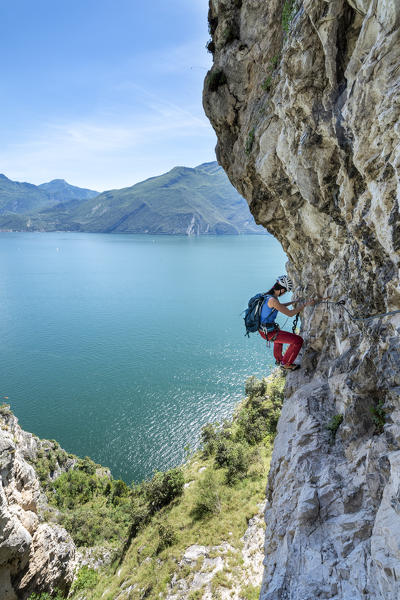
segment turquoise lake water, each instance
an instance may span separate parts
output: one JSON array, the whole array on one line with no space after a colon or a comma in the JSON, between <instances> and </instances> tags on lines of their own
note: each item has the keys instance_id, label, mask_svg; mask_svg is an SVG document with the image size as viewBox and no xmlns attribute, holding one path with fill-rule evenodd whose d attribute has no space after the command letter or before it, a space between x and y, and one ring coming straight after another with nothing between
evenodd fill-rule
<instances>
[{"instance_id":1,"label":"turquoise lake water","mask_svg":"<svg viewBox=\"0 0 400 600\"><path fill-rule=\"evenodd\" d=\"M186 444L196 447L202 425L229 417L243 395L246 377L268 375L273 365L272 353L257 333L246 339L241 312L253 294L269 289L278 275L284 273L286 257L277 241L269 236L188 237L60 233L0 233L0 400L6 396L22 427L42 437L56 440L67 450L110 467L113 475L129 482L151 476L155 469L163 470L182 462Z\"/></svg>"}]
</instances>

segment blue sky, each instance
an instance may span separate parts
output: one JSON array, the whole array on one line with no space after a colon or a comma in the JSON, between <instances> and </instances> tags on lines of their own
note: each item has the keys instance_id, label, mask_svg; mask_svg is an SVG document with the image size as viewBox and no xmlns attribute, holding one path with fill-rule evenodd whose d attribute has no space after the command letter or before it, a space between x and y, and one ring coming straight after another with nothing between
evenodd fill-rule
<instances>
[{"instance_id":1,"label":"blue sky","mask_svg":"<svg viewBox=\"0 0 400 600\"><path fill-rule=\"evenodd\" d=\"M0 113L2 117L0 132L0 171L12 179L38 184L56 178L62 178L73 184L98 190L120 188L164 172L177 165L192 166L215 159L215 135L202 109L201 99L204 76L211 65L211 56L206 52L208 0L34 0L3 0L0 5L0 51L3 58L0 82Z\"/></svg>"}]
</instances>

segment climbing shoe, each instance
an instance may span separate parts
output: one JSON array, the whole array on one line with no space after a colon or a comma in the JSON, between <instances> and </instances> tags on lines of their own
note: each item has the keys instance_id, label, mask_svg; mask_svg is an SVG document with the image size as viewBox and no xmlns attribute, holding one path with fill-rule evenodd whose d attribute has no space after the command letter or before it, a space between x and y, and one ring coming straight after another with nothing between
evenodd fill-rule
<instances>
[{"instance_id":1,"label":"climbing shoe","mask_svg":"<svg viewBox=\"0 0 400 600\"><path fill-rule=\"evenodd\" d=\"M281 368L286 371L292 371L296 370L300 368L300 365L298 364L293 363L290 365L281 365Z\"/></svg>"}]
</instances>

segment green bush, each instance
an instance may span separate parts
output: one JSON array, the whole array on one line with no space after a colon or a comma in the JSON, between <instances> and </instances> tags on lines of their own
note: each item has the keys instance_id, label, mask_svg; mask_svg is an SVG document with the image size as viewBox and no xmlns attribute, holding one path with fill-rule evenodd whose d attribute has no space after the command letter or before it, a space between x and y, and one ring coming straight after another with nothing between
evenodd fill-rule
<instances>
[{"instance_id":1,"label":"green bush","mask_svg":"<svg viewBox=\"0 0 400 600\"><path fill-rule=\"evenodd\" d=\"M170 502L183 493L184 485L184 476L181 468L174 468L166 472L156 472L152 479L143 483L143 488L144 494L149 506L150 513L154 513L170 503Z\"/></svg>"},{"instance_id":2,"label":"green bush","mask_svg":"<svg viewBox=\"0 0 400 600\"><path fill-rule=\"evenodd\" d=\"M331 437L332 441L334 441L336 436L337 431L339 427L343 421L343 417L344 418L342 414L338 414L333 416L329 423L327 424L325 428L331 433Z\"/></svg>"},{"instance_id":3,"label":"green bush","mask_svg":"<svg viewBox=\"0 0 400 600\"><path fill-rule=\"evenodd\" d=\"M203 449L203 453L204 457L206 457L214 454L216 450L219 434L215 428L215 424L209 423L202 428L201 433L201 441Z\"/></svg>"},{"instance_id":4,"label":"green bush","mask_svg":"<svg viewBox=\"0 0 400 600\"><path fill-rule=\"evenodd\" d=\"M60 448L57 448L55 452L55 456L57 461L60 465L64 465L67 461L68 460L68 456L66 452Z\"/></svg>"},{"instance_id":5,"label":"green bush","mask_svg":"<svg viewBox=\"0 0 400 600\"><path fill-rule=\"evenodd\" d=\"M82 459L78 459L76 466L76 469L80 470L89 475L94 475L96 472L96 470L99 466L92 460L88 457L86 457Z\"/></svg>"},{"instance_id":6,"label":"green bush","mask_svg":"<svg viewBox=\"0 0 400 600\"><path fill-rule=\"evenodd\" d=\"M260 586L254 586L250 584L244 586L241 590L240 595L243 600L258 600L260 595Z\"/></svg>"},{"instance_id":7,"label":"green bush","mask_svg":"<svg viewBox=\"0 0 400 600\"><path fill-rule=\"evenodd\" d=\"M274 438L282 405L285 381L281 375L276 375L260 381L253 377L247 380L245 390L248 398L239 406L231 423L225 423L219 431L212 425L205 426L202 431L203 452L205 456L214 455L215 465L220 468L226 468L226 482L231 485L246 477L258 475L257 465L249 473L249 468L254 459L254 451L250 449L264 440L268 444Z\"/></svg>"},{"instance_id":8,"label":"green bush","mask_svg":"<svg viewBox=\"0 0 400 600\"><path fill-rule=\"evenodd\" d=\"M187 597L187 600L202 600L203 596L203 590L201 589L199 590L197 590L191 591Z\"/></svg>"},{"instance_id":9,"label":"green bush","mask_svg":"<svg viewBox=\"0 0 400 600\"><path fill-rule=\"evenodd\" d=\"M197 520L201 519L211 514L214 514L220 512L221 506L218 490L218 485L215 473L211 470L207 470L203 478L198 483L198 492L194 508L192 511L191 515Z\"/></svg>"},{"instance_id":10,"label":"green bush","mask_svg":"<svg viewBox=\"0 0 400 600\"><path fill-rule=\"evenodd\" d=\"M238 439L244 439L248 444L253 445L260 443L269 431L268 430L268 419L262 415L256 410L252 410L242 411L238 417L238 424L239 426L237 435Z\"/></svg>"},{"instance_id":11,"label":"green bush","mask_svg":"<svg viewBox=\"0 0 400 600\"><path fill-rule=\"evenodd\" d=\"M232 22L227 25L227 26L224 31L223 38L223 44L226 45L231 43L236 40L240 38L240 30L238 25L236 22Z\"/></svg>"},{"instance_id":12,"label":"green bush","mask_svg":"<svg viewBox=\"0 0 400 600\"><path fill-rule=\"evenodd\" d=\"M267 387L267 392L270 399L273 404L280 408L282 407L284 397L285 377L278 375L273 376L268 382Z\"/></svg>"},{"instance_id":13,"label":"green bush","mask_svg":"<svg viewBox=\"0 0 400 600\"><path fill-rule=\"evenodd\" d=\"M376 433L379 434L383 432L386 419L386 414L384 408L384 402L380 399L376 404L369 409L372 415L372 419L374 423Z\"/></svg>"},{"instance_id":14,"label":"green bush","mask_svg":"<svg viewBox=\"0 0 400 600\"><path fill-rule=\"evenodd\" d=\"M222 69L218 69L210 72L208 79L208 85L209 91L214 92L216 92L219 88L227 83L227 79L225 74L223 70Z\"/></svg>"},{"instance_id":15,"label":"green bush","mask_svg":"<svg viewBox=\"0 0 400 600\"><path fill-rule=\"evenodd\" d=\"M113 543L121 543L131 524L131 512L130 503L116 507L109 504L103 498L100 498L85 505L76 507L71 510L64 510L58 517L59 522L71 535L75 543L79 546L92 546L100 544L105 541Z\"/></svg>"},{"instance_id":16,"label":"green bush","mask_svg":"<svg viewBox=\"0 0 400 600\"><path fill-rule=\"evenodd\" d=\"M283 31L287 34L289 31L291 23L295 15L296 11L296 0L285 0L282 11L282 18L281 22Z\"/></svg>"},{"instance_id":17,"label":"green bush","mask_svg":"<svg viewBox=\"0 0 400 600\"><path fill-rule=\"evenodd\" d=\"M280 54L278 54L273 56L269 63L269 70L271 71L276 67L278 63L280 58Z\"/></svg>"},{"instance_id":18,"label":"green bush","mask_svg":"<svg viewBox=\"0 0 400 600\"><path fill-rule=\"evenodd\" d=\"M160 523L158 526L158 530L159 540L156 552L157 554L176 543L177 539L176 533L172 526L167 523Z\"/></svg>"},{"instance_id":19,"label":"green bush","mask_svg":"<svg viewBox=\"0 0 400 600\"><path fill-rule=\"evenodd\" d=\"M49 466L47 458L42 457L44 458L38 458L35 463L35 470L39 478L41 484L45 487L48 483L50 472Z\"/></svg>"},{"instance_id":20,"label":"green bush","mask_svg":"<svg viewBox=\"0 0 400 600\"><path fill-rule=\"evenodd\" d=\"M245 149L246 154L250 154L251 151L253 147L255 138L255 128L253 127L250 131L246 142Z\"/></svg>"},{"instance_id":21,"label":"green bush","mask_svg":"<svg viewBox=\"0 0 400 600\"><path fill-rule=\"evenodd\" d=\"M241 444L235 444L229 458L226 475L226 481L228 485L234 485L238 481L245 478L247 474L250 464L250 453L248 449L245 445Z\"/></svg>"},{"instance_id":22,"label":"green bush","mask_svg":"<svg viewBox=\"0 0 400 600\"><path fill-rule=\"evenodd\" d=\"M237 439L234 441L221 439L218 443L215 457L215 461L218 467L227 467L226 479L229 486L238 480L244 478L247 474L250 463L250 454L246 443L243 443Z\"/></svg>"},{"instance_id":23,"label":"green bush","mask_svg":"<svg viewBox=\"0 0 400 600\"><path fill-rule=\"evenodd\" d=\"M148 521L150 514L149 508L144 499L141 493L133 495L131 499L130 510L130 530L129 537L134 538L143 525Z\"/></svg>"},{"instance_id":24,"label":"green bush","mask_svg":"<svg viewBox=\"0 0 400 600\"><path fill-rule=\"evenodd\" d=\"M52 473L56 470L58 463L56 456L56 454L52 451L50 450L48 453L47 457L48 463L49 472Z\"/></svg>"},{"instance_id":25,"label":"green bush","mask_svg":"<svg viewBox=\"0 0 400 600\"><path fill-rule=\"evenodd\" d=\"M60 591L56 591L52 594L50 594L46 592L40 593L34 593L30 595L28 600L65 600L65 595Z\"/></svg>"},{"instance_id":26,"label":"green bush","mask_svg":"<svg viewBox=\"0 0 400 600\"><path fill-rule=\"evenodd\" d=\"M220 439L217 444L215 458L215 462L219 468L227 467L229 463L230 457L233 451L235 443L231 441L226 439Z\"/></svg>"},{"instance_id":27,"label":"green bush","mask_svg":"<svg viewBox=\"0 0 400 600\"><path fill-rule=\"evenodd\" d=\"M49 446L47 441L44 441L42 447L39 447L34 464L35 469L43 488L47 491L51 488L52 484L50 477L59 466L64 466L70 456L65 451L61 449L58 443L53 440L50 440L51 446Z\"/></svg>"},{"instance_id":28,"label":"green bush","mask_svg":"<svg viewBox=\"0 0 400 600\"><path fill-rule=\"evenodd\" d=\"M97 572L93 569L86 566L83 566L78 572L77 576L73 584L72 591L74 593L81 590L90 589L94 588L96 585L99 577Z\"/></svg>"},{"instance_id":29,"label":"green bush","mask_svg":"<svg viewBox=\"0 0 400 600\"><path fill-rule=\"evenodd\" d=\"M208 13L208 30L211 36L212 35L214 34L217 28L218 24L218 16L214 15L210 6Z\"/></svg>"},{"instance_id":30,"label":"green bush","mask_svg":"<svg viewBox=\"0 0 400 600\"><path fill-rule=\"evenodd\" d=\"M88 458L77 460L74 468L61 474L52 483L48 479L49 463L48 458L44 457L38 460L35 466L41 480L45 485L46 493L50 504L58 508L57 520L71 535L78 546L90 546L103 543L104 541L120 544L127 532L131 524L131 491L122 480L114 480L98 472L98 466Z\"/></svg>"},{"instance_id":31,"label":"green bush","mask_svg":"<svg viewBox=\"0 0 400 600\"><path fill-rule=\"evenodd\" d=\"M256 376L252 376L246 380L245 385L245 393L248 398L251 398L255 396L261 396L265 394L265 389L264 380L257 380Z\"/></svg>"},{"instance_id":32,"label":"green bush","mask_svg":"<svg viewBox=\"0 0 400 600\"><path fill-rule=\"evenodd\" d=\"M113 505L117 505L124 501L124 499L128 497L130 493L129 488L123 480L111 480L110 491L110 499Z\"/></svg>"},{"instance_id":33,"label":"green bush","mask_svg":"<svg viewBox=\"0 0 400 600\"><path fill-rule=\"evenodd\" d=\"M263 81L262 85L262 89L265 91L269 91L270 88L272 83L272 76L270 75Z\"/></svg>"},{"instance_id":34,"label":"green bush","mask_svg":"<svg viewBox=\"0 0 400 600\"><path fill-rule=\"evenodd\" d=\"M105 490L106 483L99 478L88 474L87 472L74 469L63 473L53 482L53 496L52 503L55 503L58 508L72 508L87 503L98 493Z\"/></svg>"},{"instance_id":35,"label":"green bush","mask_svg":"<svg viewBox=\"0 0 400 600\"><path fill-rule=\"evenodd\" d=\"M236 438L251 445L260 443L263 439L271 438L275 435L283 401L284 387L284 377L274 375L275 377L259 381L254 377L249 378L246 382L245 390L248 397L246 401L240 406L236 417L237 425Z\"/></svg>"},{"instance_id":36,"label":"green bush","mask_svg":"<svg viewBox=\"0 0 400 600\"><path fill-rule=\"evenodd\" d=\"M206 48L209 53L214 54L216 49L214 41L211 38L206 44Z\"/></svg>"},{"instance_id":37,"label":"green bush","mask_svg":"<svg viewBox=\"0 0 400 600\"><path fill-rule=\"evenodd\" d=\"M277 399L273 401L270 395L267 399L262 402L259 408L259 412L261 416L265 419L265 425L267 434L274 438L276 431L279 418L281 411L282 403Z\"/></svg>"}]
</instances>

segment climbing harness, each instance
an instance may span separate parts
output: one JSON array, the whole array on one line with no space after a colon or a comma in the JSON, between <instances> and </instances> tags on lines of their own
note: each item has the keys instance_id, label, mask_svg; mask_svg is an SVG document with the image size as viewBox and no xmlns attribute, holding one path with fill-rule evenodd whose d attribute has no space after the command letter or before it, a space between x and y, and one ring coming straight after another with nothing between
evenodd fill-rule
<instances>
[{"instance_id":1,"label":"climbing harness","mask_svg":"<svg viewBox=\"0 0 400 600\"><path fill-rule=\"evenodd\" d=\"M280 329L279 325L275 323L274 335L273 335L269 341L274 343L279 333Z\"/></svg>"},{"instance_id":2,"label":"climbing harness","mask_svg":"<svg viewBox=\"0 0 400 600\"><path fill-rule=\"evenodd\" d=\"M269 328L265 325L261 325L260 329L266 336L266 344L269 349L271 342L275 342L280 330L280 326L275 322L273 324L273 328ZM272 331L274 332L273 336L269 339L268 340L267 334L271 332Z\"/></svg>"}]
</instances>

